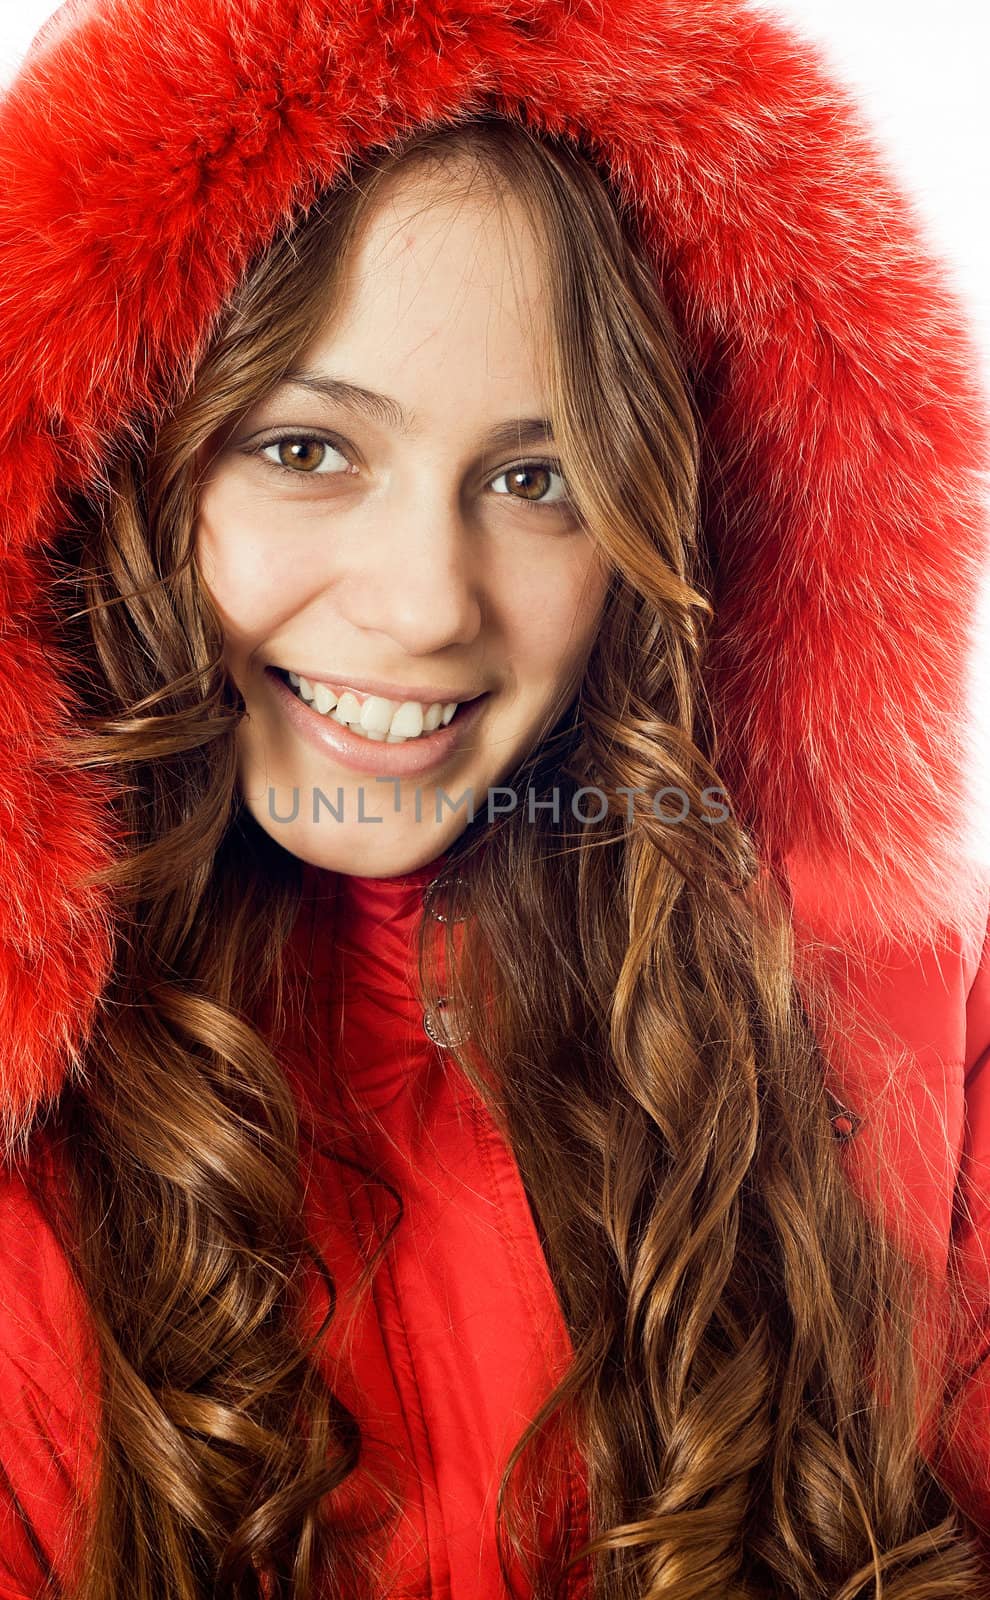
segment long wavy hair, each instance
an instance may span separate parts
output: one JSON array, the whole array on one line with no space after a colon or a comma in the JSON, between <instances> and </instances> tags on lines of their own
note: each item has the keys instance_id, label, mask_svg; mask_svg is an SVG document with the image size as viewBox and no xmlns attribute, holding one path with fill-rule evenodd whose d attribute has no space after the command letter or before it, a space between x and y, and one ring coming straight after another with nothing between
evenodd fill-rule
<instances>
[{"instance_id":1,"label":"long wavy hair","mask_svg":"<svg viewBox=\"0 0 990 1600\"><path fill-rule=\"evenodd\" d=\"M500 1557L512 1540L539 1600L563 1593L565 1555L538 1562L528 1529L562 1436L575 1440L587 1469L591 1539L571 1558L589 1563L598 1600L752 1600L765 1596L953 1600L990 1593L977 1533L924 1458L918 1420L938 1404L938 1375L919 1359L912 1336L926 1284L852 1191L832 1124L819 1031L829 998L797 980L793 932L778 869L731 810L713 827L710 789L724 789L701 673L717 596L700 495L705 444L696 390L636 220L582 141L539 136L520 122L487 114L423 129L364 155L303 214L288 218L227 303L166 421L131 424L60 539L52 604L82 710L66 758L109 774L122 849L110 873L118 934L114 967L78 1074L67 1084L48 1130L65 1174L63 1207L41 1186L92 1317L104 1386L89 1521L80 1534L78 1600L376 1594L380 1546L339 1511L361 1453L362 1427L319 1369L319 1336L304 1333L303 1282L315 1263L334 1307L334 1277L303 1226L304 1139L282 1049L291 1019L287 950L302 898L302 865L253 822L238 793L235 732L245 706L224 665L222 626L197 573L193 531L202 473L225 434L288 368L333 310L346 251L389 175L430 168L447 182L524 195L543 248L554 338L549 379L555 434L576 508L612 566L604 620L573 703L504 781L543 798L556 786L565 819L578 789L591 784L609 803L594 826L553 822L546 807L470 822L450 849L450 890L462 920L421 920L418 979L424 1005L453 1018L450 1060L469 1077L512 1144L575 1349L575 1363L517 1443L497 1488ZM681 797L667 816L650 798L667 789Z\"/></svg>"}]
</instances>

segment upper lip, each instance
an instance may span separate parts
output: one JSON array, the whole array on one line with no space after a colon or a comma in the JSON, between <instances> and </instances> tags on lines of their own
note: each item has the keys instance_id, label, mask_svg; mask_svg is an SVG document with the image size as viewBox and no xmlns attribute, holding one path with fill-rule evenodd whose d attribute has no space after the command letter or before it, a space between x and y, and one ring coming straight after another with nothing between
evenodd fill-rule
<instances>
[{"instance_id":1,"label":"upper lip","mask_svg":"<svg viewBox=\"0 0 990 1600\"><path fill-rule=\"evenodd\" d=\"M433 685L394 685L381 680L356 678L345 674L317 672L292 667L281 669L293 672L309 681L328 685L337 685L343 689L352 689L362 694L373 695L399 702L416 701L426 704L458 702L464 703L478 697L487 691L464 690Z\"/></svg>"}]
</instances>

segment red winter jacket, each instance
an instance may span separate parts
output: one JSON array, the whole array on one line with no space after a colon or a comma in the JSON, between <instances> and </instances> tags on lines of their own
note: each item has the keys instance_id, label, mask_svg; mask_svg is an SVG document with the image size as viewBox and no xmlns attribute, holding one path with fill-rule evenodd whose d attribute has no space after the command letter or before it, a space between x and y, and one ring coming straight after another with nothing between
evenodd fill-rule
<instances>
[{"instance_id":1,"label":"red winter jacket","mask_svg":"<svg viewBox=\"0 0 990 1600\"><path fill-rule=\"evenodd\" d=\"M447 857L391 880L339 877L306 867L304 905L291 942L297 971L311 973L306 1033L290 1041L286 1069L317 1134L305 1153L314 1160L306 1210L310 1229L335 1279L339 1300L321 1349L334 1385L361 1422L367 1447L340 1503L363 1513L382 1508L373 1481L395 1473L402 1513L388 1544L389 1600L497 1595L503 1592L494 1545L494 1493L510 1448L568 1363L571 1345L515 1158L478 1097L426 1033L413 986L413 941L425 890ZM886 1014L931 1070L899 1085L892 1104L949 1136L932 1135L926 1151L947 1156L927 1177L915 1156L894 1181L917 1185L917 1217L930 1225L925 1248L939 1260L950 1250L980 1301L970 1344L950 1361L939 1461L964 1507L990 1531L990 1317L990 1280L983 1249L990 1222L990 941L976 970L976 951L903 963L877 978ZM72 1590L72 1520L90 1486L97 1375L83 1311L60 1253L18 1175L4 1178L0 1208L0 1416L0 1597L35 1600L49 1568ZM546 1533L563 1526L576 1550L588 1528L579 1459L565 1460ZM401 1194L403 1215L367 1294L359 1293L358 1275L396 1211L389 1185ZM951 1230L950 1215L957 1170L977 1227ZM313 1275L313 1330L328 1310L322 1280ZM869 1153L869 1117L844 1148ZM571 1595L586 1594L587 1566L575 1566ZM964 1108L968 1133L960 1152Z\"/></svg>"}]
</instances>

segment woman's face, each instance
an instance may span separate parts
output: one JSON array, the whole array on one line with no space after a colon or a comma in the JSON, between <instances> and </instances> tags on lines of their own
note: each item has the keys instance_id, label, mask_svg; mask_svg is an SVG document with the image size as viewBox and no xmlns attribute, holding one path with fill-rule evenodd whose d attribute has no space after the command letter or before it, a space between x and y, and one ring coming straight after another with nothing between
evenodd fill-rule
<instances>
[{"instance_id":1,"label":"woman's face","mask_svg":"<svg viewBox=\"0 0 990 1600\"><path fill-rule=\"evenodd\" d=\"M356 241L347 268L344 299L293 368L310 381L284 381L244 416L209 468L195 525L197 565L224 623L226 662L248 708L238 730L239 777L246 804L263 829L292 853L319 867L380 878L415 869L448 848L474 815L486 815L490 794L573 699L598 628L610 575L604 559L566 501L567 487L549 432L540 354L548 335L540 253L521 206L511 199L505 230L486 192L457 202L420 175L392 182ZM364 715L370 739L340 723ZM405 705L394 732L389 716Z\"/></svg>"}]
</instances>

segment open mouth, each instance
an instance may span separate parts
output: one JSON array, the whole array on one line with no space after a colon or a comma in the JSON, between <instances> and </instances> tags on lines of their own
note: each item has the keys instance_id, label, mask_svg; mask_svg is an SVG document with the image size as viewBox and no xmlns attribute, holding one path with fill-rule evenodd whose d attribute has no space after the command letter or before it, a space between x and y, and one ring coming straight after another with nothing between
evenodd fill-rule
<instances>
[{"instance_id":1,"label":"open mouth","mask_svg":"<svg viewBox=\"0 0 990 1600\"><path fill-rule=\"evenodd\" d=\"M434 728L423 728L421 732L406 735L386 733L366 729L352 721L346 722L336 715L336 706L322 712L312 700L308 700L302 695L298 686L292 683L288 669L270 665L267 669L280 679L294 696L315 715L347 729L352 733L373 743L386 743L390 745L405 743L418 743L428 741L434 734L444 732L486 697L488 691L471 699L458 703L452 715L445 721L441 717Z\"/></svg>"}]
</instances>

